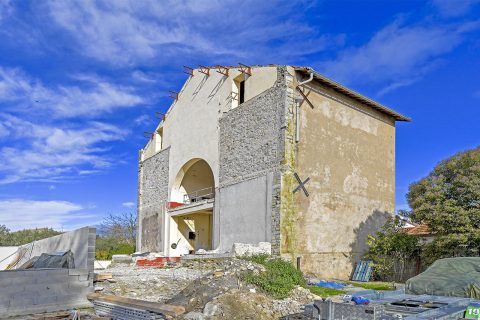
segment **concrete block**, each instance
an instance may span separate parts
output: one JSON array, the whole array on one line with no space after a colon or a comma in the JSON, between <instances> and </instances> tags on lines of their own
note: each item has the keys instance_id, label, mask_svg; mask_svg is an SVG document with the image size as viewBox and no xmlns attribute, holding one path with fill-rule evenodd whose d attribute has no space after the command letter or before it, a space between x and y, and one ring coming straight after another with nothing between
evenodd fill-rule
<instances>
[{"instance_id":1,"label":"concrete block","mask_svg":"<svg viewBox=\"0 0 480 320\"><path fill-rule=\"evenodd\" d=\"M68 270L68 274L69 276L76 275L87 275L89 274L89 270L87 269L70 269Z\"/></svg>"},{"instance_id":2,"label":"concrete block","mask_svg":"<svg viewBox=\"0 0 480 320\"><path fill-rule=\"evenodd\" d=\"M34 305L42 305L56 303L58 300L58 296L56 295L49 295L39 294L34 297Z\"/></svg>"},{"instance_id":3,"label":"concrete block","mask_svg":"<svg viewBox=\"0 0 480 320\"><path fill-rule=\"evenodd\" d=\"M14 298L10 300L10 307L27 307L34 304L34 295L23 295Z\"/></svg>"},{"instance_id":4,"label":"concrete block","mask_svg":"<svg viewBox=\"0 0 480 320\"><path fill-rule=\"evenodd\" d=\"M5 297L0 297L0 309L3 308L8 308L10 306L10 302L11 298Z\"/></svg>"},{"instance_id":5,"label":"concrete block","mask_svg":"<svg viewBox=\"0 0 480 320\"><path fill-rule=\"evenodd\" d=\"M45 283L47 284L62 283L68 282L68 275L61 275L59 276L38 277L35 283L39 284L43 284Z\"/></svg>"},{"instance_id":6,"label":"concrete block","mask_svg":"<svg viewBox=\"0 0 480 320\"><path fill-rule=\"evenodd\" d=\"M121 254L117 255L113 255L112 258L112 263L132 263L133 261L131 256L126 254Z\"/></svg>"},{"instance_id":7,"label":"concrete block","mask_svg":"<svg viewBox=\"0 0 480 320\"><path fill-rule=\"evenodd\" d=\"M91 281L84 281L76 279L71 279L70 281L69 279L68 285L71 287L88 287L93 285L93 282Z\"/></svg>"},{"instance_id":8,"label":"concrete block","mask_svg":"<svg viewBox=\"0 0 480 320\"><path fill-rule=\"evenodd\" d=\"M79 281L88 281L90 278L88 274L86 275L79 275L78 278Z\"/></svg>"}]
</instances>

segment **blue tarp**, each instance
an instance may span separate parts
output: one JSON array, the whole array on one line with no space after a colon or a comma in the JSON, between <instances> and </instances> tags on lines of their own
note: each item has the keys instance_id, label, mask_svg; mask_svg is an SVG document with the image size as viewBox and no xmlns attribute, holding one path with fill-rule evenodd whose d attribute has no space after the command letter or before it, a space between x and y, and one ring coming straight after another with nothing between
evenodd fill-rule
<instances>
[{"instance_id":1,"label":"blue tarp","mask_svg":"<svg viewBox=\"0 0 480 320\"><path fill-rule=\"evenodd\" d=\"M332 281L326 281L322 280L315 286L321 287L335 289L342 289L346 287L346 285L344 284Z\"/></svg>"}]
</instances>

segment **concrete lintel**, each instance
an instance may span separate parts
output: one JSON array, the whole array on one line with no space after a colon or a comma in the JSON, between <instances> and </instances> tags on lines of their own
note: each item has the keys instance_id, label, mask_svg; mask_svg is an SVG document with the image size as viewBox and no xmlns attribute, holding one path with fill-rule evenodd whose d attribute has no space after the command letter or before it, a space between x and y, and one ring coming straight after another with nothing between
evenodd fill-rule
<instances>
[{"instance_id":1,"label":"concrete lintel","mask_svg":"<svg viewBox=\"0 0 480 320\"><path fill-rule=\"evenodd\" d=\"M203 201L193 204L187 205L173 209L168 210L169 215L173 217L174 216L178 216L182 215L195 213L201 211L210 210L208 209L213 209L214 205L214 201L212 200L203 200Z\"/></svg>"}]
</instances>

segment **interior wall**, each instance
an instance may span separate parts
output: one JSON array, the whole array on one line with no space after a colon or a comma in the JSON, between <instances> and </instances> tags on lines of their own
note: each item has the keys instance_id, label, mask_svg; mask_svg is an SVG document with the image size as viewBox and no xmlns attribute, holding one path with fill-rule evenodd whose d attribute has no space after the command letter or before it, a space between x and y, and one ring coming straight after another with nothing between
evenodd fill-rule
<instances>
[{"instance_id":1,"label":"interior wall","mask_svg":"<svg viewBox=\"0 0 480 320\"><path fill-rule=\"evenodd\" d=\"M211 243L212 237L211 233L212 217L212 212L202 212L200 213L194 213L186 215L172 217L171 228L171 238L173 243L178 243L177 248L172 251L174 255L181 255L188 254L190 250L196 251L200 249L211 250ZM195 232L195 239L189 239L189 232Z\"/></svg>"},{"instance_id":2,"label":"interior wall","mask_svg":"<svg viewBox=\"0 0 480 320\"><path fill-rule=\"evenodd\" d=\"M214 175L208 163L200 159L194 159L186 163L177 175L177 178L171 192L171 201L180 202L180 203L184 202L184 195L201 191L199 195L214 191ZM201 189L211 188L211 191ZM195 162L192 165L191 162Z\"/></svg>"}]
</instances>

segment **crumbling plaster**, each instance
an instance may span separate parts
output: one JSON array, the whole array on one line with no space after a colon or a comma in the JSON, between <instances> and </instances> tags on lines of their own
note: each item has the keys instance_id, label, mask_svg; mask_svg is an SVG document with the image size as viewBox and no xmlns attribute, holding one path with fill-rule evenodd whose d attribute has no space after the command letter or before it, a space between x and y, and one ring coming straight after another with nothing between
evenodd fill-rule
<instances>
[{"instance_id":1,"label":"crumbling plaster","mask_svg":"<svg viewBox=\"0 0 480 320\"><path fill-rule=\"evenodd\" d=\"M355 263L366 250L366 237L380 229L387 216L394 214L395 182L395 129L394 120L314 82L309 84L305 91L314 109L304 102L301 107L300 125L301 129L301 138L296 147L296 170L302 179L310 178L307 188L310 194L307 198L301 191L295 194L296 217L295 222L295 233L303 235L295 239L295 256L302 257L302 270L319 273L325 278L348 278Z\"/></svg>"}]
</instances>

